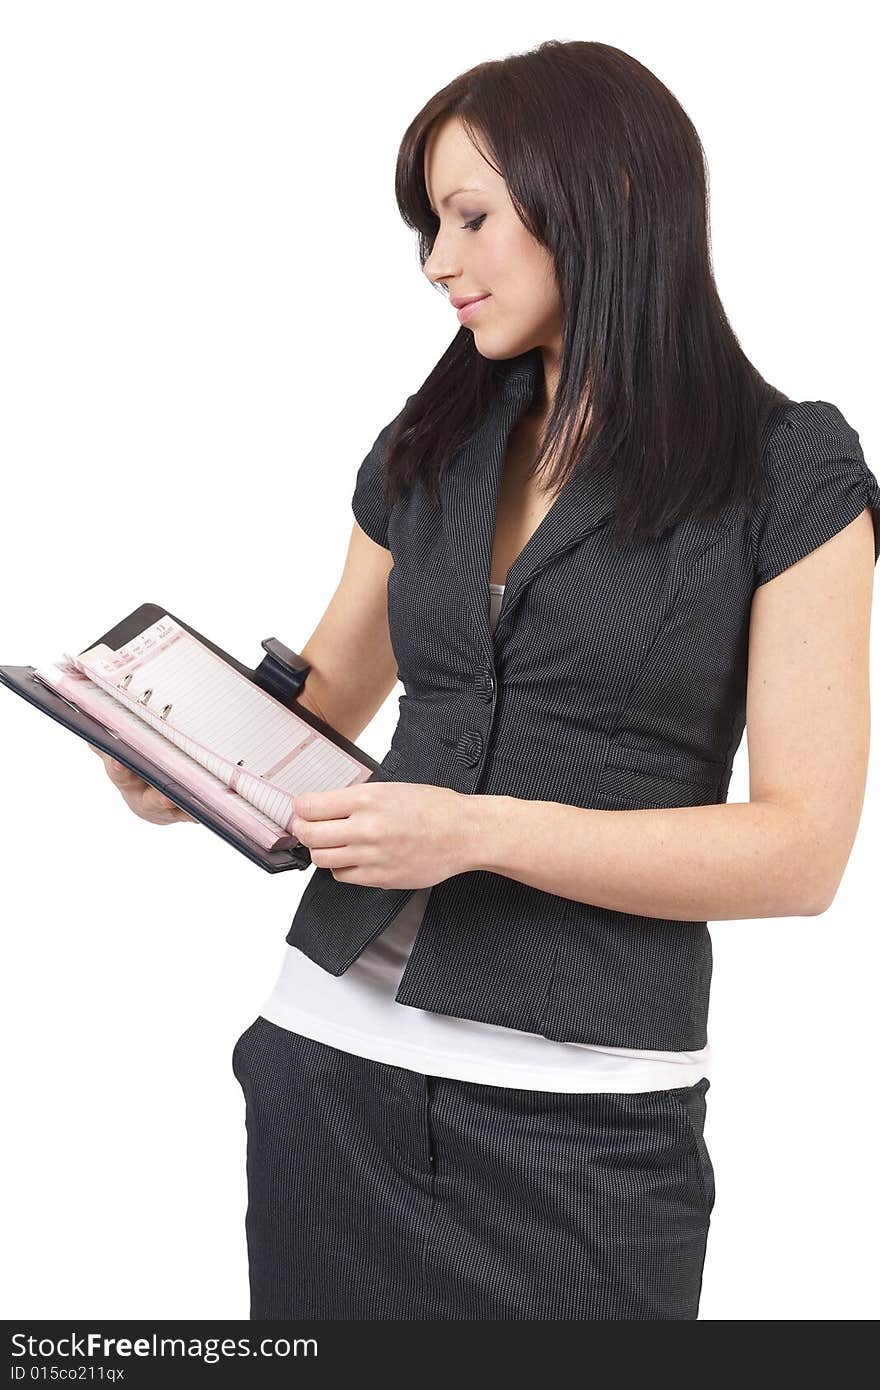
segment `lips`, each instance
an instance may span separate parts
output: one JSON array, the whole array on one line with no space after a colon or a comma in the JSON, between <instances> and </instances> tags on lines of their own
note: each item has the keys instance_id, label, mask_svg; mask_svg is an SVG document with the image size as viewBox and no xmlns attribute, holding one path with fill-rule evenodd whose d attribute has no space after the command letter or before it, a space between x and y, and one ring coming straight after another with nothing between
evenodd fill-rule
<instances>
[{"instance_id":1,"label":"lips","mask_svg":"<svg viewBox=\"0 0 880 1390\"><path fill-rule=\"evenodd\" d=\"M482 305L485 304L490 296L486 295L467 299L462 306L458 309L457 314L458 320L462 325L467 324L474 318L479 316Z\"/></svg>"},{"instance_id":2,"label":"lips","mask_svg":"<svg viewBox=\"0 0 880 1390\"><path fill-rule=\"evenodd\" d=\"M453 308L457 310L467 306L468 304L477 302L490 296L486 295L479 295L463 297L451 297L450 302Z\"/></svg>"}]
</instances>

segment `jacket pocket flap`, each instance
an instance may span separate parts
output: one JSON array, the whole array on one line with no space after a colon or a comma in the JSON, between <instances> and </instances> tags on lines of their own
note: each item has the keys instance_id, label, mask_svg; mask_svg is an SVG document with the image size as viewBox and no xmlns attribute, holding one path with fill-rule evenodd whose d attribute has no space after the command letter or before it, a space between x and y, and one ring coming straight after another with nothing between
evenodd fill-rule
<instances>
[{"instance_id":1,"label":"jacket pocket flap","mask_svg":"<svg viewBox=\"0 0 880 1390\"><path fill-rule=\"evenodd\" d=\"M642 809L708 804L717 802L725 770L724 763L697 758L688 754L611 743L600 776L600 790L603 802L609 805Z\"/></svg>"}]
</instances>

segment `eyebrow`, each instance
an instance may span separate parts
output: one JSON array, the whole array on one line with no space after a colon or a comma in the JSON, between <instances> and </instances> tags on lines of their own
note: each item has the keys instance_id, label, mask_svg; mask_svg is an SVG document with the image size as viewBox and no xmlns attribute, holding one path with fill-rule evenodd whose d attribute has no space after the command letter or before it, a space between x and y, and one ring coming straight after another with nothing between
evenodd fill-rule
<instances>
[{"instance_id":1,"label":"eyebrow","mask_svg":"<svg viewBox=\"0 0 880 1390\"><path fill-rule=\"evenodd\" d=\"M484 190L474 187L463 187L452 191L441 200L441 206L446 206L458 193L467 192L483 192ZM429 205L434 213L435 210L429 200Z\"/></svg>"}]
</instances>

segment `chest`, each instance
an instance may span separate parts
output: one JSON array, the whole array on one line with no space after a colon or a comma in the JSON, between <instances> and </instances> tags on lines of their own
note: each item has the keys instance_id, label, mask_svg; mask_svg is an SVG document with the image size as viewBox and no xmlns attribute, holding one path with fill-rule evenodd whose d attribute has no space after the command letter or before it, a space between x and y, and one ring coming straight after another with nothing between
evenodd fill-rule
<instances>
[{"instance_id":1,"label":"chest","mask_svg":"<svg viewBox=\"0 0 880 1390\"><path fill-rule=\"evenodd\" d=\"M400 712L425 718L424 738L452 739L449 723L476 727L476 715L490 713L501 744L508 729L531 729L551 751L570 728L612 727L637 708L632 727L647 735L655 718L666 728L682 716L713 724L742 674L742 653L748 613L748 552L736 527L688 520L649 541L618 546L613 542L614 490L598 471L581 473L554 495L527 474L535 456L536 431L502 413L453 458L436 501L419 482L403 494L391 512L388 534L393 563L387 582L390 635L404 689ZM497 624L490 626L489 583L506 585Z\"/></svg>"},{"instance_id":2,"label":"chest","mask_svg":"<svg viewBox=\"0 0 880 1390\"><path fill-rule=\"evenodd\" d=\"M542 479L528 476L537 454L539 435L538 425L534 421L526 420L514 427L505 445L496 509L490 569L490 582L501 585L506 584L508 572L550 510L555 495L546 489Z\"/></svg>"}]
</instances>

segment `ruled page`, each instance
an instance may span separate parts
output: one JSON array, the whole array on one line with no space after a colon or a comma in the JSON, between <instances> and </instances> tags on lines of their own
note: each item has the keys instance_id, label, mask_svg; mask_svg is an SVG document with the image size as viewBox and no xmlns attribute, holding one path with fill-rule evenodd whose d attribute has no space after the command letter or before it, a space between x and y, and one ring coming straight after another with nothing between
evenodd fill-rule
<instances>
[{"instance_id":1,"label":"ruled page","mask_svg":"<svg viewBox=\"0 0 880 1390\"><path fill-rule=\"evenodd\" d=\"M65 653L65 658L93 682L287 830L292 818L292 798L302 792L349 785L368 779L369 769L247 678L167 615L117 650L101 644L76 657Z\"/></svg>"},{"instance_id":2,"label":"ruled page","mask_svg":"<svg viewBox=\"0 0 880 1390\"><path fill-rule=\"evenodd\" d=\"M50 688L74 708L93 717L109 732L134 751L142 754L186 788L195 803L200 803L262 848L268 850L299 843L296 837L285 834L276 823L129 710L79 671L62 663L45 662L34 669L34 677Z\"/></svg>"}]
</instances>

